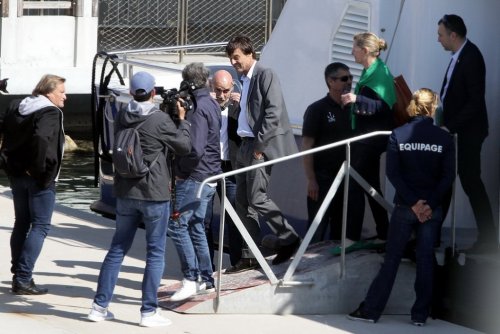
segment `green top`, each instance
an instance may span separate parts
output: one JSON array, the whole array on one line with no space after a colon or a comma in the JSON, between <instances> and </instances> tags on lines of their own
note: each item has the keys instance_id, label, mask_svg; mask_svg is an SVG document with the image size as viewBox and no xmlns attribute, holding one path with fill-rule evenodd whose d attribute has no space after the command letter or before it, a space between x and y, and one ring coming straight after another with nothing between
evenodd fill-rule
<instances>
[{"instance_id":1,"label":"green top","mask_svg":"<svg viewBox=\"0 0 500 334\"><path fill-rule=\"evenodd\" d=\"M367 86L379 95L380 98L391 108L392 108L396 101L396 94L394 84L394 79L388 68L384 62L378 58L367 68L363 69L360 79L355 88L355 94L358 94L362 87ZM354 103L351 112L351 121L352 129L356 129L356 115L354 112Z\"/></svg>"}]
</instances>

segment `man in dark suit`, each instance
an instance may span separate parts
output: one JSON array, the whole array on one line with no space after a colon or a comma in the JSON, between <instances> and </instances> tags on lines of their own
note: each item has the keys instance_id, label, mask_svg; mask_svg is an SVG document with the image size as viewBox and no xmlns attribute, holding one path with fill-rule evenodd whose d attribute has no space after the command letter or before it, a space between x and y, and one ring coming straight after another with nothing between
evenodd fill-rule
<instances>
[{"instance_id":1,"label":"man in dark suit","mask_svg":"<svg viewBox=\"0 0 500 334\"><path fill-rule=\"evenodd\" d=\"M491 206L483 183L481 179L481 149L483 141L488 135L488 122L485 98L485 65L483 57L478 47L466 38L467 29L461 17L452 14L443 16L438 23L438 40L446 51L451 51L452 57L446 73L440 93L443 106L442 124L439 124L458 137L458 173L463 188L469 199L476 220L479 236L470 252L485 252L498 250L498 235L494 224Z\"/></svg>"},{"instance_id":2,"label":"man in dark suit","mask_svg":"<svg viewBox=\"0 0 500 334\"><path fill-rule=\"evenodd\" d=\"M242 168L298 152L290 124L278 78L275 72L269 68L265 68L256 61L256 54L250 39L245 36L236 36L226 45L226 52L232 65L241 76L243 87L240 102L240 109L237 133L243 139L236 160L236 168ZM236 175L236 210L253 240L257 241L260 235L259 215L263 217L276 235L278 251L272 262L275 265L286 261L294 254L300 244L300 239L296 231L289 224L282 214L278 206L268 197L267 190L271 175L271 167L267 166ZM235 273L256 268L258 264L250 250L245 245L242 250L242 258L237 264L227 269L225 273Z\"/></svg>"}]
</instances>

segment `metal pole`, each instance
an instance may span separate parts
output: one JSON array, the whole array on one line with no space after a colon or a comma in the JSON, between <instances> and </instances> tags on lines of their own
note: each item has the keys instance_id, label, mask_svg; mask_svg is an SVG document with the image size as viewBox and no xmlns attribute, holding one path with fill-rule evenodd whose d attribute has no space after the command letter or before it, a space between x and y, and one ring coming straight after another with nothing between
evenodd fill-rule
<instances>
[{"instance_id":1,"label":"metal pole","mask_svg":"<svg viewBox=\"0 0 500 334\"><path fill-rule=\"evenodd\" d=\"M454 134L453 139L454 139L455 151L455 180L452 185L452 190L451 213L451 232L452 256L455 256L456 244L456 190L457 168L458 158L457 143L457 134ZM445 214L447 213L442 213Z\"/></svg>"},{"instance_id":2,"label":"metal pole","mask_svg":"<svg viewBox=\"0 0 500 334\"><path fill-rule=\"evenodd\" d=\"M345 249L346 229L347 221L348 197L349 189L349 179L351 167L350 162L350 145L349 141L346 145L346 171L344 175L344 194L343 203L342 224L341 247L341 258L340 265L341 263L340 274L340 278L343 278L345 274L345 262L346 258Z\"/></svg>"},{"instance_id":3,"label":"metal pole","mask_svg":"<svg viewBox=\"0 0 500 334\"><path fill-rule=\"evenodd\" d=\"M272 32L273 14L273 0L268 0L267 4L268 12L268 19L266 33L266 38L265 42L267 42L269 39Z\"/></svg>"},{"instance_id":4,"label":"metal pole","mask_svg":"<svg viewBox=\"0 0 500 334\"><path fill-rule=\"evenodd\" d=\"M178 43L182 45L186 44L186 40L187 12L187 0L181 0L180 3L181 8L179 16L180 26L179 33L180 31L180 43ZM179 63L182 63L184 59L184 51L180 49L179 54Z\"/></svg>"},{"instance_id":5,"label":"metal pole","mask_svg":"<svg viewBox=\"0 0 500 334\"><path fill-rule=\"evenodd\" d=\"M223 254L224 244L225 217L225 204L228 200L226 196L226 181L223 177L220 184L221 189L220 196L220 214L219 237L219 243L217 259L217 272L216 293L216 297L214 301L214 312L218 313L220 302L221 283Z\"/></svg>"}]
</instances>

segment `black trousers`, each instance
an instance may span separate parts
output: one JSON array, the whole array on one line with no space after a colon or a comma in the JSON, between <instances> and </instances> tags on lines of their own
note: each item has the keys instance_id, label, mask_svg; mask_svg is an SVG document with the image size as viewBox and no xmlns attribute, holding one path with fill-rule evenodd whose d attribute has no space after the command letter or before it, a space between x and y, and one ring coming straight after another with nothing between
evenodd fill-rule
<instances>
[{"instance_id":1,"label":"black trousers","mask_svg":"<svg viewBox=\"0 0 500 334\"><path fill-rule=\"evenodd\" d=\"M494 223L491 205L483 182L481 178L481 150L484 139L473 134L459 134L457 146L457 167L458 175L464 191L468 198L476 221L478 232L478 237L477 241L480 243L494 243L498 244L498 233ZM451 201L452 190L450 189L444 201L443 209L445 214L448 211Z\"/></svg>"},{"instance_id":2,"label":"black trousers","mask_svg":"<svg viewBox=\"0 0 500 334\"><path fill-rule=\"evenodd\" d=\"M377 140L375 144L357 143L353 143L351 149L351 167L355 169L376 191L382 194L380 184L380 158L386 149L386 141ZM351 240L355 241L360 240L361 236L365 209L365 193L362 187L351 177L349 183L347 226L346 237ZM369 195L368 200L376 225L377 237L383 240L387 240L388 222L388 216L386 210L381 206Z\"/></svg>"}]
</instances>

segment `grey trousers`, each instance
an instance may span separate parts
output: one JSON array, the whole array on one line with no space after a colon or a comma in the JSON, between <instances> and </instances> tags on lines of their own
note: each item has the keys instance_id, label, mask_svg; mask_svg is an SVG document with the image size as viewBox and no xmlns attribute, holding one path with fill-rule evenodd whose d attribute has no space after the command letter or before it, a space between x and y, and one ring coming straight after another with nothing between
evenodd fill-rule
<instances>
[{"instance_id":1,"label":"grey trousers","mask_svg":"<svg viewBox=\"0 0 500 334\"><path fill-rule=\"evenodd\" d=\"M236 175L236 211L253 240L258 244L261 232L259 217L260 216L265 220L273 232L278 238L280 246L288 245L297 240L298 235L294 228L290 225L282 214L279 208L268 196L267 191L271 175L272 166L267 166ZM265 161L265 156L260 159L256 159L253 154L253 139L244 139L237 154L236 167L237 169L261 163ZM254 257L245 242L242 251L242 258L252 258Z\"/></svg>"}]
</instances>

